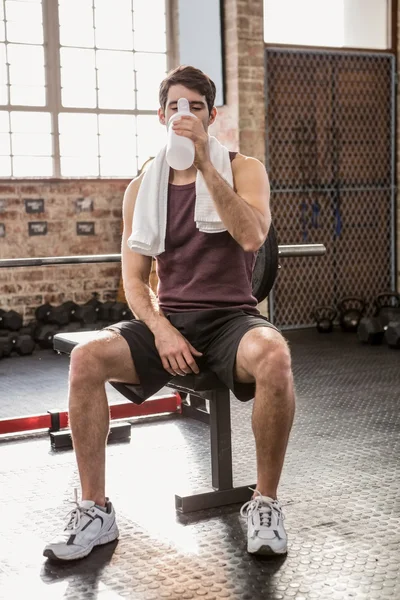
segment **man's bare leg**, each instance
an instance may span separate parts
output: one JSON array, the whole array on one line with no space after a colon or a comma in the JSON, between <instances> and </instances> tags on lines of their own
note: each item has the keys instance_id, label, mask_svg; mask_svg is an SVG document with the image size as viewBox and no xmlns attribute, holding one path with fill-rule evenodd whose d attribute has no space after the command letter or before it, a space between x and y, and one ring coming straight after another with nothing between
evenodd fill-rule
<instances>
[{"instance_id":1,"label":"man's bare leg","mask_svg":"<svg viewBox=\"0 0 400 600\"><path fill-rule=\"evenodd\" d=\"M127 382L134 384L139 382L127 342L118 334L110 331L106 331L99 334L95 340L75 347L71 354L69 385L69 416L73 442L76 455L82 490L82 500L91 500L101 507L105 505L105 468L106 446L109 429L109 409L105 389L105 382L111 380Z\"/></svg>"},{"instance_id":2,"label":"man's bare leg","mask_svg":"<svg viewBox=\"0 0 400 600\"><path fill-rule=\"evenodd\" d=\"M256 394L254 402L252 418L252 426L256 444L257 466L257 490L264 496L276 499L278 486L282 470L290 432L294 418L295 406L294 388L289 349L283 337L273 329L261 327L250 330L245 334L240 343L237 355L236 368L236 378L243 382L256 382Z\"/></svg>"}]
</instances>

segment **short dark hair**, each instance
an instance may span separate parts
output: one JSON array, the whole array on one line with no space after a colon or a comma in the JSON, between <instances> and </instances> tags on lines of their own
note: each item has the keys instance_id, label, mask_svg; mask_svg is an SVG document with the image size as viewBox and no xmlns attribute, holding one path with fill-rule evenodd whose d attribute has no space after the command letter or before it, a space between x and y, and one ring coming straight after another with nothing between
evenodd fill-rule
<instances>
[{"instance_id":1,"label":"short dark hair","mask_svg":"<svg viewBox=\"0 0 400 600\"><path fill-rule=\"evenodd\" d=\"M207 75L197 68L190 66L181 65L169 72L166 78L160 83L159 96L160 107L165 111L169 89L174 85L183 85L189 89L194 90L205 96L210 114L215 102L216 90L215 84Z\"/></svg>"}]
</instances>

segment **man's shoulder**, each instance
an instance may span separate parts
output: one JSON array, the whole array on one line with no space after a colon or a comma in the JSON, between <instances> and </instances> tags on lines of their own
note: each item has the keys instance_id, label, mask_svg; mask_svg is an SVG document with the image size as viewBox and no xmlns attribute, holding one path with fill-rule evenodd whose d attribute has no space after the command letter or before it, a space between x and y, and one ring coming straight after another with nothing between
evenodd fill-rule
<instances>
[{"instance_id":1,"label":"man's shoulder","mask_svg":"<svg viewBox=\"0 0 400 600\"><path fill-rule=\"evenodd\" d=\"M136 196L138 192L145 173L143 171L142 173L133 179L128 185L126 189L125 194L132 196L132 195Z\"/></svg>"},{"instance_id":2,"label":"man's shoulder","mask_svg":"<svg viewBox=\"0 0 400 600\"><path fill-rule=\"evenodd\" d=\"M257 175L255 174L265 172L265 165L261 161L254 157L244 155L238 152L232 162L232 168L234 174L240 174L238 173Z\"/></svg>"}]
</instances>

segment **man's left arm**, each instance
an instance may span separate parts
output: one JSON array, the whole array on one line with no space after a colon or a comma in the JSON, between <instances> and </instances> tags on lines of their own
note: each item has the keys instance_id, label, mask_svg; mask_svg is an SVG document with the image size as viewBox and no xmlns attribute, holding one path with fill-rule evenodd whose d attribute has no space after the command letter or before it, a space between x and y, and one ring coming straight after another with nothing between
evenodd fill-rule
<instances>
[{"instance_id":1,"label":"man's left arm","mask_svg":"<svg viewBox=\"0 0 400 600\"><path fill-rule=\"evenodd\" d=\"M269 201L270 195L270 189L268 177L264 166L256 159L238 154L232 162L233 175L235 190L230 186L220 175L211 162L199 165L199 169L204 177L207 187L214 202L218 213L227 230L245 251L257 251L263 244L268 233L271 221Z\"/></svg>"},{"instance_id":2,"label":"man's left arm","mask_svg":"<svg viewBox=\"0 0 400 600\"><path fill-rule=\"evenodd\" d=\"M238 154L232 162L234 189L221 177L211 162L209 148L209 139L201 120L192 116L181 116L173 122L173 128L176 134L187 137L193 141L195 146L195 156L194 165L202 174L221 220L228 231L245 251L256 251L263 245L269 230L271 220L269 200L270 194L269 180L265 169L261 162L256 159Z\"/></svg>"}]
</instances>

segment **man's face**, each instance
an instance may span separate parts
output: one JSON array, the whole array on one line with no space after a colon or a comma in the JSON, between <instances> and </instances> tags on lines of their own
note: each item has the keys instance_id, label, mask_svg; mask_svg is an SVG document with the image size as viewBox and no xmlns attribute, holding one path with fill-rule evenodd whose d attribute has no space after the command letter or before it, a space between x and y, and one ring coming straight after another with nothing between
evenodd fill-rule
<instances>
[{"instance_id":1,"label":"man's face","mask_svg":"<svg viewBox=\"0 0 400 600\"><path fill-rule=\"evenodd\" d=\"M205 131L207 131L209 126L214 122L216 115L216 108L212 109L211 116L209 113L206 98L196 91L188 89L182 85L173 85L169 90L165 110L165 112L161 107L158 112L160 122L166 126L169 120L177 111L177 103L180 98L186 98L189 103L191 112L202 121Z\"/></svg>"}]
</instances>

